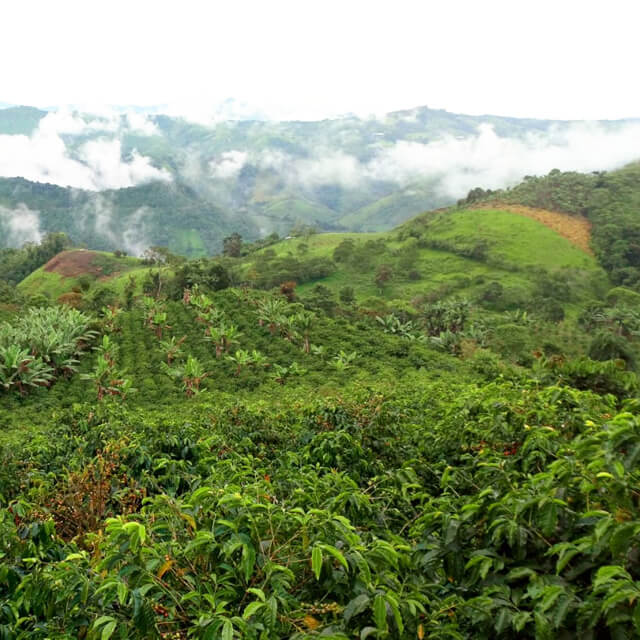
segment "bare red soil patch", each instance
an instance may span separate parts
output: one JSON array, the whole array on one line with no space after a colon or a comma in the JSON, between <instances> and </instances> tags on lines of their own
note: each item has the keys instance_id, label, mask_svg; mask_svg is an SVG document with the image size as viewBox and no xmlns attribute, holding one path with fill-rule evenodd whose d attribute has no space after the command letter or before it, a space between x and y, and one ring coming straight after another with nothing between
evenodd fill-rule
<instances>
[{"instance_id":1,"label":"bare red soil patch","mask_svg":"<svg viewBox=\"0 0 640 640\"><path fill-rule=\"evenodd\" d=\"M96 254L95 252L83 250L69 250L61 253L53 257L44 267L44 271L57 273L65 277L76 277L85 274L100 276L102 273L102 267L92 265Z\"/></svg>"},{"instance_id":2,"label":"bare red soil patch","mask_svg":"<svg viewBox=\"0 0 640 640\"><path fill-rule=\"evenodd\" d=\"M572 244L592 256L593 252L590 245L591 233L591 223L585 218L581 216L576 216L558 212L518 205L491 203L491 208L506 211L534 219L551 229L571 242Z\"/></svg>"}]
</instances>

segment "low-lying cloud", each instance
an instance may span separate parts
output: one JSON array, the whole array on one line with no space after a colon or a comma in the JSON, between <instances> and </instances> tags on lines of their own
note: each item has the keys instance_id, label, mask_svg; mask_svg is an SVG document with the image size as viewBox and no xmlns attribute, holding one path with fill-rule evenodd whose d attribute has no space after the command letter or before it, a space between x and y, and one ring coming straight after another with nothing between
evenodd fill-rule
<instances>
[{"instance_id":1,"label":"low-lying cloud","mask_svg":"<svg viewBox=\"0 0 640 640\"><path fill-rule=\"evenodd\" d=\"M505 137L497 135L491 124L480 125L476 134L465 137L446 136L430 143L400 140L385 145L384 139L369 148L372 158L365 161L338 149L315 150L310 157L299 157L283 151L268 149L252 153L236 150L225 153L210 163L212 177L220 179L235 178L245 163L279 174L290 187L308 189L334 184L355 190L373 181L387 182L402 188L416 181L435 180L438 193L451 199L460 198L474 187L501 188L516 184L526 175L543 175L555 168L566 171L572 170L584 172L613 169L640 158L640 124L622 124L612 130L595 123L580 123L561 128L554 128L545 133L531 133L521 137Z\"/></svg>"},{"instance_id":2,"label":"low-lying cloud","mask_svg":"<svg viewBox=\"0 0 640 640\"><path fill-rule=\"evenodd\" d=\"M640 124L631 124L619 127L617 131L608 131L596 124L577 124L564 129L556 129L544 134L529 134L522 138L499 137L490 125L480 125L477 135L461 139L448 136L438 141L426 144L407 141L401 141L384 150L364 168L367 174L378 179L387 179L401 184L422 178L435 177L440 179L439 191L455 199L466 194L472 187L500 188L516 184L526 175L543 175L555 168L565 171L571 170L585 172L614 169L640 157Z\"/></svg>"},{"instance_id":3,"label":"low-lying cloud","mask_svg":"<svg viewBox=\"0 0 640 640\"><path fill-rule=\"evenodd\" d=\"M0 231L2 234L5 246L20 247L27 243L40 243L43 234L40 229L40 221L39 212L31 210L24 204L22 203L15 208L11 209L0 206Z\"/></svg>"},{"instance_id":4,"label":"low-lying cloud","mask_svg":"<svg viewBox=\"0 0 640 640\"><path fill-rule=\"evenodd\" d=\"M123 117L116 115L87 119L66 110L45 115L32 135L0 135L0 177L22 177L28 180L97 191L127 187L154 180L170 181L172 176L167 171L153 166L150 159L134 150L129 158L123 159L121 141L119 137L124 130L150 135L156 126L145 117L130 113ZM99 136L81 144L75 149L70 145L67 137L95 134Z\"/></svg>"},{"instance_id":5,"label":"low-lying cloud","mask_svg":"<svg viewBox=\"0 0 640 640\"><path fill-rule=\"evenodd\" d=\"M118 216L110 195L98 193L85 202L76 218L76 223L82 235L94 235L106 242L108 246L125 250L129 255L141 256L146 249L153 244L150 237L150 231L153 219L153 210L146 206L140 207L127 216Z\"/></svg>"}]
</instances>

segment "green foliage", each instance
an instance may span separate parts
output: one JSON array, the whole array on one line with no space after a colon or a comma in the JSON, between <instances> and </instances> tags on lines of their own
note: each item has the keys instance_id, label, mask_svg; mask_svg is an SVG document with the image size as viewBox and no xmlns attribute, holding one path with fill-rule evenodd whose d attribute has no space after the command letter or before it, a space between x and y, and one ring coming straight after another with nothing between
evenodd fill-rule
<instances>
[{"instance_id":1,"label":"green foliage","mask_svg":"<svg viewBox=\"0 0 640 640\"><path fill-rule=\"evenodd\" d=\"M6 323L0 325L0 384L3 391L15 389L24 394L30 387L51 385L58 376L69 376L76 372L80 355L95 336L95 332L90 328L91 322L89 317L75 310L62 306L45 308L31 308L12 324Z\"/></svg>"},{"instance_id":2,"label":"green foliage","mask_svg":"<svg viewBox=\"0 0 640 640\"><path fill-rule=\"evenodd\" d=\"M42 365L64 372L64 353L39 329L15 349L16 327L39 326L51 331L75 318L87 323L74 343L79 354L93 338L88 316L59 306L30 311L13 303L3 310L11 320L0 332L9 377L22 374L30 395L4 394L0 409L0 638L176 638L275 640L279 638L618 638L640 634L639 518L638 513L640 411L637 375L619 357L636 358L639 321L628 292L617 293L608 306L593 301L608 288L589 255L567 252L566 264L542 249L562 246L530 222L512 228L534 230L525 241L538 248L545 271L518 264L523 239L495 240L509 223L508 214L486 211L418 220L393 234L365 237L319 234L276 244L241 248L245 256L193 261L141 271L125 291L126 278L110 281L121 306L100 306L101 339L91 355L71 364L81 375L61 377L55 386L34 364L31 342L40 346ZM314 260L332 264L319 283L296 278ZM377 299L374 274L385 264L393 271ZM450 247L431 250L422 245L430 234ZM256 287L294 281L300 285L270 292ZM457 236L473 226L480 235L471 242ZM417 267L425 278L412 282L406 270ZM137 296L144 277L149 295Z\"/></svg>"}]
</instances>

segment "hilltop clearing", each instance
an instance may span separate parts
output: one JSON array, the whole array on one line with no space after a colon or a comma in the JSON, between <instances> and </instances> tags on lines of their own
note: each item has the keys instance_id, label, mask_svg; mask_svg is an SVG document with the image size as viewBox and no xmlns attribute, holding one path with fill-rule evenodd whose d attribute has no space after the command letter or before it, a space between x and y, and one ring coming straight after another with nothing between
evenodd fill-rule
<instances>
[{"instance_id":1,"label":"hilltop clearing","mask_svg":"<svg viewBox=\"0 0 640 640\"><path fill-rule=\"evenodd\" d=\"M491 208L495 210L504 210L519 215L531 218L540 222L570 241L573 245L581 249L588 254L593 255L593 251L591 245L591 224L587 219L570 215L570 214L524 206L524 205L492 203Z\"/></svg>"}]
</instances>

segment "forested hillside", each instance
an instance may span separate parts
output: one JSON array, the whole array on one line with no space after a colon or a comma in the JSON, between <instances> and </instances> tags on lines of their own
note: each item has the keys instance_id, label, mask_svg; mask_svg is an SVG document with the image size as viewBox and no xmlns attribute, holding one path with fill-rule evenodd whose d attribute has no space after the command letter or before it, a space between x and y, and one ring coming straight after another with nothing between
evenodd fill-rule
<instances>
[{"instance_id":1,"label":"forested hillside","mask_svg":"<svg viewBox=\"0 0 640 640\"><path fill-rule=\"evenodd\" d=\"M476 191L461 207L425 213L390 231L374 233L318 233L306 226L294 237L250 242L239 234L226 236L223 256L190 260L160 246L140 258L74 247L63 234L0 255L0 532L0 637L11 639L200 638L204 639L355 638L633 638L640 632L639 505L640 412L637 371L640 341L640 294L633 290L631 249L620 248L621 262L607 263L603 251L631 238L622 226L636 216L634 168L597 176L551 173L499 194Z\"/></svg>"}]
</instances>

